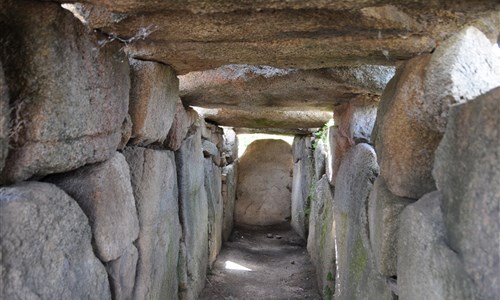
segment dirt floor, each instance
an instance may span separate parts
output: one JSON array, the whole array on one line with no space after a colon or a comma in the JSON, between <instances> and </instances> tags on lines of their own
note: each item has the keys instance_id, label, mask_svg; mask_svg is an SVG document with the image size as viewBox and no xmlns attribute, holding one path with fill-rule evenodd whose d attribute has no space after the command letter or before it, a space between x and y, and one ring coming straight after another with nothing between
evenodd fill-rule
<instances>
[{"instance_id":1,"label":"dirt floor","mask_svg":"<svg viewBox=\"0 0 500 300\"><path fill-rule=\"evenodd\" d=\"M224 244L222 250L207 279L206 287L199 298L205 300L222 299L263 299L321 299L316 288L315 272L306 249L306 244L293 230L289 224L279 226L247 228L235 228L230 240Z\"/></svg>"}]
</instances>

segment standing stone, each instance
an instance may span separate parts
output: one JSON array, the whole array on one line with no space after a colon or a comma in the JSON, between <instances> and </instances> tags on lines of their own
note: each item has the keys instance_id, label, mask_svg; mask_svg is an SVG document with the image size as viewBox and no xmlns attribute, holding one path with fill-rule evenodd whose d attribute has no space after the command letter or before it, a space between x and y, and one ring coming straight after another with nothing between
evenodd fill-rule
<instances>
[{"instance_id":1,"label":"standing stone","mask_svg":"<svg viewBox=\"0 0 500 300\"><path fill-rule=\"evenodd\" d=\"M319 139L316 143L316 146L313 153L314 157L314 159L315 181L319 181L324 174L326 174L326 155L327 157L326 148L326 143L323 139Z\"/></svg>"},{"instance_id":2,"label":"standing stone","mask_svg":"<svg viewBox=\"0 0 500 300\"><path fill-rule=\"evenodd\" d=\"M378 176L371 192L368 204L369 206L368 211L370 240L374 256L377 271L384 276L389 277L397 275L397 242L399 226L399 218L402 211L407 205L412 203L413 199L398 197L392 194L388 189L383 178Z\"/></svg>"},{"instance_id":3,"label":"standing stone","mask_svg":"<svg viewBox=\"0 0 500 300\"><path fill-rule=\"evenodd\" d=\"M310 137L296 136L292 146L292 150L294 161L291 201L291 225L298 234L303 238L307 240L311 197L311 185L313 181L314 172L312 160L311 141Z\"/></svg>"},{"instance_id":4,"label":"standing stone","mask_svg":"<svg viewBox=\"0 0 500 300\"><path fill-rule=\"evenodd\" d=\"M240 225L270 225L284 222L290 217L291 211L291 192L293 160L292 155L291 146L282 140L256 140L249 145L240 160L237 188L237 197L235 207L235 222Z\"/></svg>"},{"instance_id":5,"label":"standing stone","mask_svg":"<svg viewBox=\"0 0 500 300\"><path fill-rule=\"evenodd\" d=\"M189 300L197 299L205 284L208 261L208 210L207 197L204 185L204 179L203 156L201 144L201 131L198 127L194 133L184 140L180 149L175 153L178 177L179 195L179 209L183 235L182 240L184 247L179 260L179 288L179 298Z\"/></svg>"},{"instance_id":6,"label":"standing stone","mask_svg":"<svg viewBox=\"0 0 500 300\"><path fill-rule=\"evenodd\" d=\"M120 142L122 124L127 114L130 82L128 61L122 50L122 45L117 42L109 42L106 36L87 32L87 28L68 11L61 8L59 4L46 2L22 0L7 2L13 4L3 10L8 13L0 23L6 34L2 39L0 50L3 57L9 57L3 63L5 77L11 93L12 108L17 117L14 121L13 147L10 152L0 181L13 182L28 179L34 175L40 177L48 174L66 172L87 164L103 161L112 157Z\"/></svg>"},{"instance_id":7,"label":"standing stone","mask_svg":"<svg viewBox=\"0 0 500 300\"><path fill-rule=\"evenodd\" d=\"M355 146L347 153L340 167L335 186L335 192L333 206L337 246L337 266L336 299L364 299L371 294L374 299L381 299L374 295L387 293L384 291L371 291L366 289L372 287L376 288L382 286L371 282L369 286L367 280L381 280L376 278L371 278L367 275L373 274L373 259L367 229L366 211L369 194L379 171L374 150L370 145L361 143Z\"/></svg>"},{"instance_id":8,"label":"standing stone","mask_svg":"<svg viewBox=\"0 0 500 300\"><path fill-rule=\"evenodd\" d=\"M191 125L190 123L190 119L186 111L180 98L177 99L174 117L164 145L169 149L173 151L177 151L181 146L182 142L186 136Z\"/></svg>"},{"instance_id":9,"label":"standing stone","mask_svg":"<svg viewBox=\"0 0 500 300\"><path fill-rule=\"evenodd\" d=\"M35 182L28 182L8 187L0 188L0 246L1 254L0 267L2 290L2 299L54 299L55 295L61 299L111 299L108 280L104 266L94 255L91 244L91 233L87 218L75 201L62 191L52 184Z\"/></svg>"},{"instance_id":10,"label":"standing stone","mask_svg":"<svg viewBox=\"0 0 500 300\"><path fill-rule=\"evenodd\" d=\"M403 300L420 299L476 299L473 283L467 275L457 254L446 245L445 228L443 222L441 210L441 194L437 191L424 196L415 203L408 206L404 209L400 217L400 224L398 242L398 275L397 279L399 298ZM496 299L492 297L487 299Z\"/></svg>"},{"instance_id":11,"label":"standing stone","mask_svg":"<svg viewBox=\"0 0 500 300\"><path fill-rule=\"evenodd\" d=\"M208 252L209 250L208 265L210 269L218 256L222 245L223 210L222 187L221 169L213 163L211 158L205 158L204 163L204 170L205 188L207 196L208 206Z\"/></svg>"},{"instance_id":12,"label":"standing stone","mask_svg":"<svg viewBox=\"0 0 500 300\"><path fill-rule=\"evenodd\" d=\"M106 271L107 269L113 299L132 299L134 286L136 277L136 270L138 258L138 252L135 246L132 245L117 259L106 263Z\"/></svg>"},{"instance_id":13,"label":"standing stone","mask_svg":"<svg viewBox=\"0 0 500 300\"><path fill-rule=\"evenodd\" d=\"M222 165L221 164L221 156L219 150L215 144L207 140L202 140L202 148L204 156L205 157L210 157L214 164L218 166Z\"/></svg>"},{"instance_id":14,"label":"standing stone","mask_svg":"<svg viewBox=\"0 0 500 300\"><path fill-rule=\"evenodd\" d=\"M226 166L222 170L222 186L223 208L223 227L222 229L223 241L227 241L231 234L233 228L234 218L234 214L236 195L236 184L238 172L238 161Z\"/></svg>"},{"instance_id":15,"label":"standing stone","mask_svg":"<svg viewBox=\"0 0 500 300\"><path fill-rule=\"evenodd\" d=\"M457 252L463 261L467 273L473 280L479 291L478 298L487 299L494 299L500 295L500 241L499 237L500 227L500 94L500 87L486 94L464 104L453 106L450 110L450 115L446 132L436 154L433 174L436 179L438 189L443 193L443 214L448 234L450 247Z\"/></svg>"},{"instance_id":16,"label":"standing stone","mask_svg":"<svg viewBox=\"0 0 500 300\"><path fill-rule=\"evenodd\" d=\"M315 185L315 189L312 195L311 208L309 223L309 233L307 243L307 248L316 270L316 276L319 290L322 294L324 299L331 299L335 290L336 266L335 230L333 206L333 197L332 188L329 183L326 174Z\"/></svg>"},{"instance_id":17,"label":"standing stone","mask_svg":"<svg viewBox=\"0 0 500 300\"><path fill-rule=\"evenodd\" d=\"M130 60L131 70L131 85L129 110L132 120L133 125L132 132L132 144L145 145L156 142L163 143L167 136L171 127L175 113L177 100L179 96L179 83L174 70L170 67L160 63L149 61L143 61L131 58Z\"/></svg>"},{"instance_id":18,"label":"standing stone","mask_svg":"<svg viewBox=\"0 0 500 300\"><path fill-rule=\"evenodd\" d=\"M2 64L0 62L0 173L3 169L8 152L9 136L9 123L10 119L9 114L9 96L7 84L5 80Z\"/></svg>"},{"instance_id":19,"label":"standing stone","mask_svg":"<svg viewBox=\"0 0 500 300\"><path fill-rule=\"evenodd\" d=\"M115 152L114 156L108 161L83 167L71 172L50 176L47 180L55 184L76 200L89 219L92 230L94 244L97 256L104 262L114 260L121 256L138 237L139 225L134 197L130 181L130 174L128 165L122 154Z\"/></svg>"},{"instance_id":20,"label":"standing stone","mask_svg":"<svg viewBox=\"0 0 500 300\"><path fill-rule=\"evenodd\" d=\"M229 164L233 163L234 161L238 159L238 140L237 136L235 132L232 128L223 128L224 135L223 138L224 138L223 151L224 156Z\"/></svg>"},{"instance_id":21,"label":"standing stone","mask_svg":"<svg viewBox=\"0 0 500 300\"><path fill-rule=\"evenodd\" d=\"M469 100L499 85L500 79L500 61L492 51L492 46L485 36L476 29L469 27L438 47L433 55L423 55L408 61L388 84L382 96L377 117L374 143L377 151L382 174L390 191L397 196L417 199L436 188L431 173L435 152L444 132L449 105Z\"/></svg>"},{"instance_id":22,"label":"standing stone","mask_svg":"<svg viewBox=\"0 0 500 300\"><path fill-rule=\"evenodd\" d=\"M173 151L161 151L136 147L126 147L124 154L130 166L132 186L136 202L140 229L139 236L135 244L139 253L136 280L134 291L134 299L177 299L178 291L177 269L179 248L179 243L181 236L181 231L178 214L178 193L175 161Z\"/></svg>"}]
</instances>

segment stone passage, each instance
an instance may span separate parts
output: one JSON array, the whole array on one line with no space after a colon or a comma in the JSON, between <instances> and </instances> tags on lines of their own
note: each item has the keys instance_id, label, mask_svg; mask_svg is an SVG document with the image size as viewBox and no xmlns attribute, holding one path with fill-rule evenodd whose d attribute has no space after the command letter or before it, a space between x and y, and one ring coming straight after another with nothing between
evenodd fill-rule
<instances>
[{"instance_id":1,"label":"stone passage","mask_svg":"<svg viewBox=\"0 0 500 300\"><path fill-rule=\"evenodd\" d=\"M291 146L282 140L257 140L248 146L240 160L236 200L235 207L235 220L236 224L245 225L268 225L277 224L285 222L290 219L291 203L291 195L292 173L293 163L292 159Z\"/></svg>"},{"instance_id":2,"label":"stone passage","mask_svg":"<svg viewBox=\"0 0 500 300\"><path fill-rule=\"evenodd\" d=\"M397 0L191 1L33 0L0 0L0 299L54 299L179 300L218 299L433 300L497 300L500 294L500 10L498 0L455 1ZM242 158L238 157L238 134L269 133L293 136L293 146L278 140L262 140L251 144ZM243 225L276 227L243 229Z\"/></svg>"}]
</instances>

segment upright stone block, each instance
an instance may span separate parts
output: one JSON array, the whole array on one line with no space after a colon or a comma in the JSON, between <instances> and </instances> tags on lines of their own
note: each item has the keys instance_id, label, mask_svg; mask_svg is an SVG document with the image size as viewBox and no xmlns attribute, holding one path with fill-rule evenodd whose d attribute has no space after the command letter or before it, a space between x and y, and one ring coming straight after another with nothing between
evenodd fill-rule
<instances>
[{"instance_id":1,"label":"upright stone block","mask_svg":"<svg viewBox=\"0 0 500 300\"><path fill-rule=\"evenodd\" d=\"M457 252L463 261L467 273L473 280L478 289L478 298L493 299L500 294L500 241L499 237L500 227L500 96L500 87L469 102L454 106L450 109L448 124L445 135L436 152L433 174L436 180L438 188L443 193L443 214L448 234L450 247Z\"/></svg>"},{"instance_id":2,"label":"upright stone block","mask_svg":"<svg viewBox=\"0 0 500 300\"><path fill-rule=\"evenodd\" d=\"M224 135L223 136L224 141L223 148L223 154L229 164L233 163L234 161L238 159L238 139L236 134L234 130L230 128L223 128Z\"/></svg>"},{"instance_id":3,"label":"upright stone block","mask_svg":"<svg viewBox=\"0 0 500 300\"><path fill-rule=\"evenodd\" d=\"M313 155L314 159L315 181L319 181L324 174L326 174L326 158L327 154L326 149L326 142L322 139L320 139L316 144Z\"/></svg>"},{"instance_id":4,"label":"upright stone block","mask_svg":"<svg viewBox=\"0 0 500 300\"><path fill-rule=\"evenodd\" d=\"M236 195L236 186L238 174L238 162L236 161L231 164L223 167L222 172L222 186L223 208L223 241L227 241L231 234L233 228L234 220L234 215Z\"/></svg>"},{"instance_id":5,"label":"upright stone block","mask_svg":"<svg viewBox=\"0 0 500 300\"><path fill-rule=\"evenodd\" d=\"M368 208L369 230L371 246L373 251L376 268L379 273L386 277L397 276L397 244L400 214L406 206L415 201L413 199L398 197L392 194L388 189L383 178L379 176L375 182L368 201Z\"/></svg>"},{"instance_id":6,"label":"upright stone block","mask_svg":"<svg viewBox=\"0 0 500 300\"><path fill-rule=\"evenodd\" d=\"M309 233L307 243L307 248L316 270L316 278L319 290L322 294L324 299L332 299L335 289L336 273L336 264L335 227L333 205L333 187L329 184L326 174L319 181L315 183L315 188L312 194L309 223Z\"/></svg>"},{"instance_id":7,"label":"upright stone block","mask_svg":"<svg viewBox=\"0 0 500 300\"><path fill-rule=\"evenodd\" d=\"M130 245L130 247L117 259L106 263L106 271L107 269L113 299L133 299L133 293L136 277L136 271L138 259L138 253L137 249L134 245Z\"/></svg>"},{"instance_id":8,"label":"upright stone block","mask_svg":"<svg viewBox=\"0 0 500 300\"><path fill-rule=\"evenodd\" d=\"M408 206L404 209L400 217L400 227L398 241L398 275L397 279L399 298L403 300L418 299L476 299L473 283L467 275L457 254L446 245L446 230L443 222L441 210L441 194L437 192L432 192L423 197L415 203Z\"/></svg>"},{"instance_id":9,"label":"upright stone block","mask_svg":"<svg viewBox=\"0 0 500 300\"><path fill-rule=\"evenodd\" d=\"M175 112L171 127L168 133L167 138L164 144L167 148L173 151L177 151L181 146L182 142L186 136L191 125L189 116L184 107L182 102L180 98L178 98L176 104Z\"/></svg>"},{"instance_id":10,"label":"upright stone block","mask_svg":"<svg viewBox=\"0 0 500 300\"><path fill-rule=\"evenodd\" d=\"M294 229L302 238L307 239L309 220L309 215L311 196L311 185L313 181L314 172L312 160L311 140L310 137L304 137L296 136L292 146L292 150L294 161L291 202L291 225Z\"/></svg>"},{"instance_id":11,"label":"upright stone block","mask_svg":"<svg viewBox=\"0 0 500 300\"><path fill-rule=\"evenodd\" d=\"M387 86L382 96L377 117L374 143L377 151L382 174L390 191L397 196L417 199L427 193L436 189L431 173L435 152L443 134L450 105L467 101L499 85L500 79L500 60L495 58L491 44L483 34L473 27L469 27L439 46L432 55L423 55L410 60L399 70Z\"/></svg>"},{"instance_id":12,"label":"upright stone block","mask_svg":"<svg viewBox=\"0 0 500 300\"><path fill-rule=\"evenodd\" d=\"M127 114L130 82L128 61L119 42L110 42L106 36L92 33L70 13L55 3L21 0L19 1L6 1L8 6L1 11L9 13L2 18L0 25L6 33L2 40L0 48L3 57L9 57L3 61L4 74L11 94L12 109L16 116L13 125L12 147L1 177L3 182L12 182L24 180L34 176L40 177L48 174L66 172L87 164L103 161L112 157L120 142L122 124Z\"/></svg>"},{"instance_id":13,"label":"upright stone block","mask_svg":"<svg viewBox=\"0 0 500 300\"><path fill-rule=\"evenodd\" d=\"M222 186L221 168L214 164L211 158L205 158L204 163L204 178L205 182L204 184L207 196L208 206L208 252L209 250L208 265L210 269L218 256L222 245L223 211Z\"/></svg>"},{"instance_id":14,"label":"upright stone block","mask_svg":"<svg viewBox=\"0 0 500 300\"><path fill-rule=\"evenodd\" d=\"M5 159L7 158L9 141L9 123L10 119L9 104L9 94L7 84L5 80L2 64L0 62L0 172L2 171L5 163Z\"/></svg>"},{"instance_id":15,"label":"upright stone block","mask_svg":"<svg viewBox=\"0 0 500 300\"><path fill-rule=\"evenodd\" d=\"M237 195L235 207L235 223L241 225L270 225L285 222L290 217L291 207L291 192L293 159L290 145L281 140L272 140L271 139L254 141L247 148L243 156L240 158L237 188Z\"/></svg>"},{"instance_id":16,"label":"upright stone block","mask_svg":"<svg viewBox=\"0 0 500 300\"><path fill-rule=\"evenodd\" d=\"M140 227L139 236L135 244L139 253L136 280L133 299L178 299L178 283L177 274L179 245L181 237L181 229L179 221L178 196L176 169L174 153L170 151L163 151L134 147L126 147L124 154L130 166L132 186L136 202Z\"/></svg>"},{"instance_id":17,"label":"upright stone block","mask_svg":"<svg viewBox=\"0 0 500 300\"><path fill-rule=\"evenodd\" d=\"M86 166L71 172L51 176L46 180L55 184L76 200L90 221L97 256L104 262L114 260L121 256L130 245L137 239L139 231L139 224L134 197L130 181L130 174L128 165L122 154L116 152L111 159L102 163Z\"/></svg>"},{"instance_id":18,"label":"upright stone block","mask_svg":"<svg viewBox=\"0 0 500 300\"><path fill-rule=\"evenodd\" d=\"M143 61L131 58L130 60L131 70L131 83L129 112L131 116L133 126L131 140L131 144L145 145L157 142L162 144L167 137L173 121L176 109L176 104L179 97L179 83L174 70L170 67L160 63L149 61Z\"/></svg>"},{"instance_id":19,"label":"upright stone block","mask_svg":"<svg viewBox=\"0 0 500 300\"><path fill-rule=\"evenodd\" d=\"M195 132L183 141L181 148L175 153L178 178L179 194L179 204L180 216L183 234L182 241L184 250L180 252L179 267L179 298L188 300L197 299L205 284L206 274L208 262L208 210L207 197L204 185L204 179L203 156L201 142L201 131L198 127Z\"/></svg>"},{"instance_id":20,"label":"upright stone block","mask_svg":"<svg viewBox=\"0 0 500 300\"><path fill-rule=\"evenodd\" d=\"M61 190L49 183L28 182L8 187L0 188L0 240L1 258L0 262L2 299L54 299L55 295L62 299L111 299L108 280L104 266L94 255L91 244L91 232L87 218L77 203Z\"/></svg>"}]
</instances>

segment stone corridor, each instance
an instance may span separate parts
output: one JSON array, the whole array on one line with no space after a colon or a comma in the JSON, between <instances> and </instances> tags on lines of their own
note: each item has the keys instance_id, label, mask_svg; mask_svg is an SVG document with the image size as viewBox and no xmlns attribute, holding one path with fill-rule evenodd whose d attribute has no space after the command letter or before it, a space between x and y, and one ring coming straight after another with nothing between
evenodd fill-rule
<instances>
[{"instance_id":1,"label":"stone corridor","mask_svg":"<svg viewBox=\"0 0 500 300\"><path fill-rule=\"evenodd\" d=\"M290 0L184 0L0 0L0 299L152 299L186 300L207 299L444 300L497 299L500 291L500 7L498 0L442 1L410 0ZM251 142L247 137L274 134Z\"/></svg>"}]
</instances>

